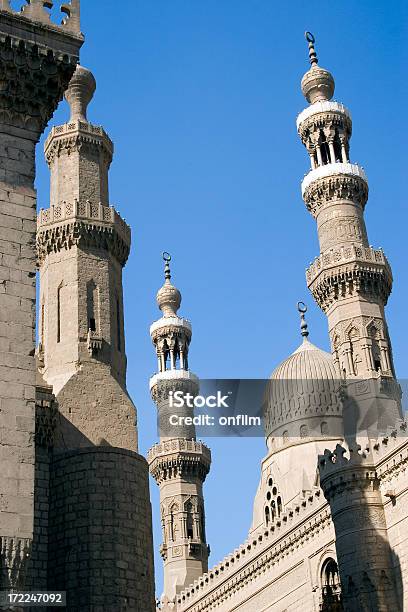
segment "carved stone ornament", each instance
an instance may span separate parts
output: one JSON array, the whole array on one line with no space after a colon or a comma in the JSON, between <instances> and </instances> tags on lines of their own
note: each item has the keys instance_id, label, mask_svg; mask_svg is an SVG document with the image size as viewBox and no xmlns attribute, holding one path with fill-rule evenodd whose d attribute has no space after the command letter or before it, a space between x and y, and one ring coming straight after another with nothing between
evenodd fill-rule
<instances>
[{"instance_id":1,"label":"carved stone ornament","mask_svg":"<svg viewBox=\"0 0 408 612\"><path fill-rule=\"evenodd\" d=\"M0 5L2 24L2 30L0 37L0 121L14 127L28 129L39 135L49 121L64 93L74 72L83 38L79 30L79 0L75 0L70 4L65 5L65 14L70 13L73 21L69 19L64 26L58 26L50 21L49 14L43 6L52 6L52 2L44 2L40 0L31 0L21 13L11 10L7 0L3 0Z\"/></svg>"}]
</instances>

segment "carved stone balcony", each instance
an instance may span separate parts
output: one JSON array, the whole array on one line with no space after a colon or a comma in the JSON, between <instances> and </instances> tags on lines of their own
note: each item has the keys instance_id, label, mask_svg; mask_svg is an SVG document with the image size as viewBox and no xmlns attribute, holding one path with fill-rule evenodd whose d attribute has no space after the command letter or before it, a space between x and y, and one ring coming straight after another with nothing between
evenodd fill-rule
<instances>
[{"instance_id":1,"label":"carved stone balcony","mask_svg":"<svg viewBox=\"0 0 408 612\"><path fill-rule=\"evenodd\" d=\"M166 440L155 445L148 451L147 458L150 468L150 472L158 483L176 477L180 477L184 474L195 475L203 481L208 473L211 465L211 451L205 444L199 441L191 440L181 439Z\"/></svg>"},{"instance_id":2,"label":"carved stone balcony","mask_svg":"<svg viewBox=\"0 0 408 612\"><path fill-rule=\"evenodd\" d=\"M298 116L296 122L297 129L299 130L303 122L312 117L319 114L324 113L337 113L342 115L346 117L351 121L351 114L349 110L341 103L334 101L319 101L305 108Z\"/></svg>"},{"instance_id":3,"label":"carved stone balcony","mask_svg":"<svg viewBox=\"0 0 408 612\"><path fill-rule=\"evenodd\" d=\"M391 292L393 279L390 266L382 250L376 250L370 247L358 247L354 245L325 253L316 258L306 272L307 283L315 299L325 313L333 302L344 297L349 297L355 294L370 295L381 299L385 305Z\"/></svg>"},{"instance_id":4,"label":"carved stone balcony","mask_svg":"<svg viewBox=\"0 0 408 612\"><path fill-rule=\"evenodd\" d=\"M37 253L40 266L48 253L65 248L70 248L74 245L81 245L110 250L123 266L126 262L130 251L131 231L129 227L113 207L104 206L100 203L84 202L65 202L57 206L51 206L48 210L41 209L37 218Z\"/></svg>"},{"instance_id":5,"label":"carved stone balcony","mask_svg":"<svg viewBox=\"0 0 408 612\"><path fill-rule=\"evenodd\" d=\"M150 326L150 334L153 340L159 334L164 334L171 330L172 331L179 329L190 332L191 336L192 326L190 321L184 318L176 317L163 317L155 322Z\"/></svg>"},{"instance_id":6,"label":"carved stone balcony","mask_svg":"<svg viewBox=\"0 0 408 612\"><path fill-rule=\"evenodd\" d=\"M358 165L350 163L332 163L320 166L310 171L305 177L302 182L301 188L303 197L305 196L305 192L309 189L314 182L321 179L330 178L338 176L347 176L356 177L368 184L368 181L364 169Z\"/></svg>"}]
</instances>

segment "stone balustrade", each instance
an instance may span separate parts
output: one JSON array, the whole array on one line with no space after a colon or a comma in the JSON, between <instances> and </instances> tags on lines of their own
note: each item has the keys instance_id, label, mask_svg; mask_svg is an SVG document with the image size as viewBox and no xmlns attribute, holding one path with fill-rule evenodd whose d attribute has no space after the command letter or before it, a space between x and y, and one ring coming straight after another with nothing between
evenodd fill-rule
<instances>
[{"instance_id":1,"label":"stone balustrade","mask_svg":"<svg viewBox=\"0 0 408 612\"><path fill-rule=\"evenodd\" d=\"M185 453L201 455L209 464L211 461L211 451L205 444L200 441L180 439L175 439L171 440L167 440L164 442L155 444L147 453L148 464L158 457L165 456L172 453Z\"/></svg>"},{"instance_id":2,"label":"stone balustrade","mask_svg":"<svg viewBox=\"0 0 408 612\"><path fill-rule=\"evenodd\" d=\"M114 225L116 230L127 243L130 242L131 232L129 227L113 206L104 206L100 203L96 204L88 201L84 202L73 201L75 202L64 202L57 206L52 206L47 209L41 209L37 217L37 230L46 230L48 225L59 224L69 221L73 221L82 220L88 222Z\"/></svg>"},{"instance_id":3,"label":"stone balustrade","mask_svg":"<svg viewBox=\"0 0 408 612\"><path fill-rule=\"evenodd\" d=\"M356 261L369 264L381 264L385 266L390 276L392 277L391 269L387 259L381 249L377 250L371 247L365 247L352 245L347 247L342 247L336 250L332 250L317 257L311 265L306 269L306 276L308 285L310 285L320 273L328 268L350 262Z\"/></svg>"},{"instance_id":4,"label":"stone balustrade","mask_svg":"<svg viewBox=\"0 0 408 612\"><path fill-rule=\"evenodd\" d=\"M90 123L77 120L75 120L52 128L44 144L44 149L47 153L48 148L55 138L73 135L80 132L89 134L90 137L94 136L95 137L103 138L111 154L113 154L113 144L107 133L105 131L102 126L95 126Z\"/></svg>"},{"instance_id":5,"label":"stone balustrade","mask_svg":"<svg viewBox=\"0 0 408 612\"><path fill-rule=\"evenodd\" d=\"M152 335L158 330L163 328L174 327L182 328L186 329L191 332L192 328L191 322L187 319L179 317L163 317L153 323L150 327L150 335Z\"/></svg>"},{"instance_id":6,"label":"stone balustrade","mask_svg":"<svg viewBox=\"0 0 408 612\"><path fill-rule=\"evenodd\" d=\"M296 122L297 129L299 130L302 123L309 118L317 114L324 113L338 113L344 115L351 121L351 114L349 110L341 103L334 101L318 101L308 107L301 112L298 116Z\"/></svg>"}]
</instances>

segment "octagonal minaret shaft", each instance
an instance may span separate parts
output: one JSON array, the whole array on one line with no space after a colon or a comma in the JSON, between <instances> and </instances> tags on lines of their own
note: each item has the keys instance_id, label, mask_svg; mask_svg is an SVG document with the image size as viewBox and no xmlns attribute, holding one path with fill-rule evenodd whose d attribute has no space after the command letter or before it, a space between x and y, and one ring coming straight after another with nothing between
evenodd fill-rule
<instances>
[{"instance_id":1,"label":"octagonal minaret shaft","mask_svg":"<svg viewBox=\"0 0 408 612\"><path fill-rule=\"evenodd\" d=\"M91 72L79 65L65 94L72 110L68 123L53 128L45 143L45 154L51 173L51 204L49 209L40 211L37 224L37 254L40 273L39 348L38 353L40 369L45 381L52 386L62 412L72 426L69 433L64 434L65 444L74 447L90 444L104 444L136 450L135 409L126 391L126 362L124 327L122 272L130 251L131 229L109 203L108 182L108 170L112 159L113 145L103 128L92 124L87 118L87 107L96 89L96 82ZM76 429L83 437L74 435ZM116 423L112 428L111 418Z\"/></svg>"},{"instance_id":2,"label":"octagonal minaret shaft","mask_svg":"<svg viewBox=\"0 0 408 612\"><path fill-rule=\"evenodd\" d=\"M164 252L165 268L165 281L156 298L163 316L150 327L150 334L157 353L158 371L149 381L152 397L157 406L160 441L147 453L150 471L160 488L160 509L163 537L160 551L164 561L164 581L163 604L174 600L175 595L207 571L209 548L206 543L203 483L210 468L211 460L210 450L202 443L196 441L195 426L188 424L172 425L171 417L193 417L193 409L185 404L180 408L171 407L170 394L178 391L184 394L198 395L199 380L188 368L188 355L192 332L191 323L177 314L181 301L181 295L178 289L171 284L170 256Z\"/></svg>"},{"instance_id":3,"label":"octagonal minaret shaft","mask_svg":"<svg viewBox=\"0 0 408 612\"><path fill-rule=\"evenodd\" d=\"M305 33L308 41L311 67L302 80L302 91L310 105L298 116L297 126L300 137L310 156L311 170L302 181L302 195L308 209L316 220L321 253L307 271L308 285L318 305L327 314L333 354L341 376L347 378L375 378L381 376L394 377L391 348L384 310L392 288L392 275L390 267L381 249L376 250L369 245L364 218L364 209L368 196L368 183L364 171L359 165L351 163L349 157L349 146L352 129L351 113L340 103L331 100L335 86L333 77L328 71L318 66L313 37L310 33Z\"/></svg>"}]
</instances>

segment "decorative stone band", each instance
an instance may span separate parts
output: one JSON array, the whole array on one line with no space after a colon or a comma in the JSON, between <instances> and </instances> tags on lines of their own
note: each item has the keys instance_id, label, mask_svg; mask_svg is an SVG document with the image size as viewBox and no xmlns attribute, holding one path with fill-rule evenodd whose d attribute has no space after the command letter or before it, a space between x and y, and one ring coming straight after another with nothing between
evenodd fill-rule
<instances>
[{"instance_id":1,"label":"decorative stone band","mask_svg":"<svg viewBox=\"0 0 408 612\"><path fill-rule=\"evenodd\" d=\"M307 544L324 529L330 525L331 519L330 510L326 501L322 498L320 488L317 488L299 504L294 504L293 508L287 508L276 523L265 528L262 532L251 537L238 548L210 570L177 595L177 612L209 612L229 599L238 586L254 582L282 560L286 556L300 547Z\"/></svg>"},{"instance_id":2,"label":"decorative stone band","mask_svg":"<svg viewBox=\"0 0 408 612\"><path fill-rule=\"evenodd\" d=\"M340 114L344 116L351 121L351 114L349 110L341 103L334 101L318 101L308 107L301 112L298 116L296 121L296 125L299 132L302 123L311 117L323 113L335 113Z\"/></svg>"},{"instance_id":3,"label":"decorative stone band","mask_svg":"<svg viewBox=\"0 0 408 612\"><path fill-rule=\"evenodd\" d=\"M197 385L199 385L199 378L193 373L189 370L166 370L165 372L161 372L154 375L150 378L150 391L158 384L165 382L175 381L176 382L181 382L185 381L192 382Z\"/></svg>"},{"instance_id":4,"label":"decorative stone band","mask_svg":"<svg viewBox=\"0 0 408 612\"><path fill-rule=\"evenodd\" d=\"M179 439L174 439L162 442L155 445L148 451L147 458L150 468L150 472L158 484L165 480L182 477L186 475L194 475L204 482L210 468L211 462L211 452L209 448L201 442L193 440Z\"/></svg>"},{"instance_id":5,"label":"decorative stone band","mask_svg":"<svg viewBox=\"0 0 408 612\"><path fill-rule=\"evenodd\" d=\"M40 266L48 253L70 248L74 245L105 249L112 253L123 266L129 257L131 238L131 232L129 227L113 207L109 207L89 202L78 202L64 203L46 210L41 210L37 218L37 255Z\"/></svg>"},{"instance_id":6,"label":"decorative stone band","mask_svg":"<svg viewBox=\"0 0 408 612\"><path fill-rule=\"evenodd\" d=\"M114 145L102 126L95 126L87 122L78 120L54 127L53 127L44 144L44 150L47 162L50 166L55 157L60 155L64 150L68 153L76 146L86 144L104 148L110 161L112 160Z\"/></svg>"},{"instance_id":7,"label":"decorative stone band","mask_svg":"<svg viewBox=\"0 0 408 612\"><path fill-rule=\"evenodd\" d=\"M190 321L184 318L176 317L163 317L153 323L150 327L150 334L153 338L158 330L160 330L160 334L167 333L168 331L172 331L176 329L182 328L184 332L189 331L191 336L192 326Z\"/></svg>"},{"instance_id":8,"label":"decorative stone band","mask_svg":"<svg viewBox=\"0 0 408 612\"><path fill-rule=\"evenodd\" d=\"M189 538L184 540L177 541L177 543L173 542L168 544L164 543L161 544L159 550L164 562L169 558L172 560L179 558L202 559L207 560L209 555L209 547L207 544L200 541L193 541Z\"/></svg>"},{"instance_id":9,"label":"decorative stone band","mask_svg":"<svg viewBox=\"0 0 408 612\"><path fill-rule=\"evenodd\" d=\"M305 193L312 184L320 179L333 178L339 176L346 176L357 177L363 180L368 186L368 181L363 168L356 164L348 163L342 163L336 162L320 166L312 170L306 175L301 184L302 195L305 199Z\"/></svg>"},{"instance_id":10,"label":"decorative stone band","mask_svg":"<svg viewBox=\"0 0 408 612\"><path fill-rule=\"evenodd\" d=\"M308 286L320 308L326 312L335 301L357 295L363 295L378 299L385 305L392 290L392 274L391 269L382 251L375 251L369 248L353 246L338 252L324 254L306 272ZM350 257L347 256L350 250Z\"/></svg>"},{"instance_id":11,"label":"decorative stone band","mask_svg":"<svg viewBox=\"0 0 408 612\"><path fill-rule=\"evenodd\" d=\"M0 36L0 80L2 84L0 95L0 121L24 129L28 129L38 134L42 131L50 119L70 81L78 61L79 50L83 42L83 37L70 31L65 32L60 28L45 27L40 23L33 31L33 22L24 16L5 9L4 0L1 15L2 26ZM31 3L26 9L31 8Z\"/></svg>"},{"instance_id":12,"label":"decorative stone band","mask_svg":"<svg viewBox=\"0 0 408 612\"><path fill-rule=\"evenodd\" d=\"M80 0L72 0L61 5L61 11L65 16L60 25L51 21L51 14L47 11L45 7L52 7L53 2L42 0L29 0L28 5L24 5L20 12L14 11L10 5L10 0L0 0L0 10L19 17L23 17L59 30L64 30L80 35Z\"/></svg>"},{"instance_id":13,"label":"decorative stone band","mask_svg":"<svg viewBox=\"0 0 408 612\"><path fill-rule=\"evenodd\" d=\"M169 392L183 391L183 393L190 393L195 396L199 390L199 380L197 376L188 370L167 370L156 374L150 378L150 390L153 401L157 404L168 401Z\"/></svg>"},{"instance_id":14,"label":"decorative stone band","mask_svg":"<svg viewBox=\"0 0 408 612\"><path fill-rule=\"evenodd\" d=\"M0 536L0 588L9 591L17 589L23 590L25 586L27 568L31 554L32 541L29 539L22 539L14 537Z\"/></svg>"}]
</instances>

